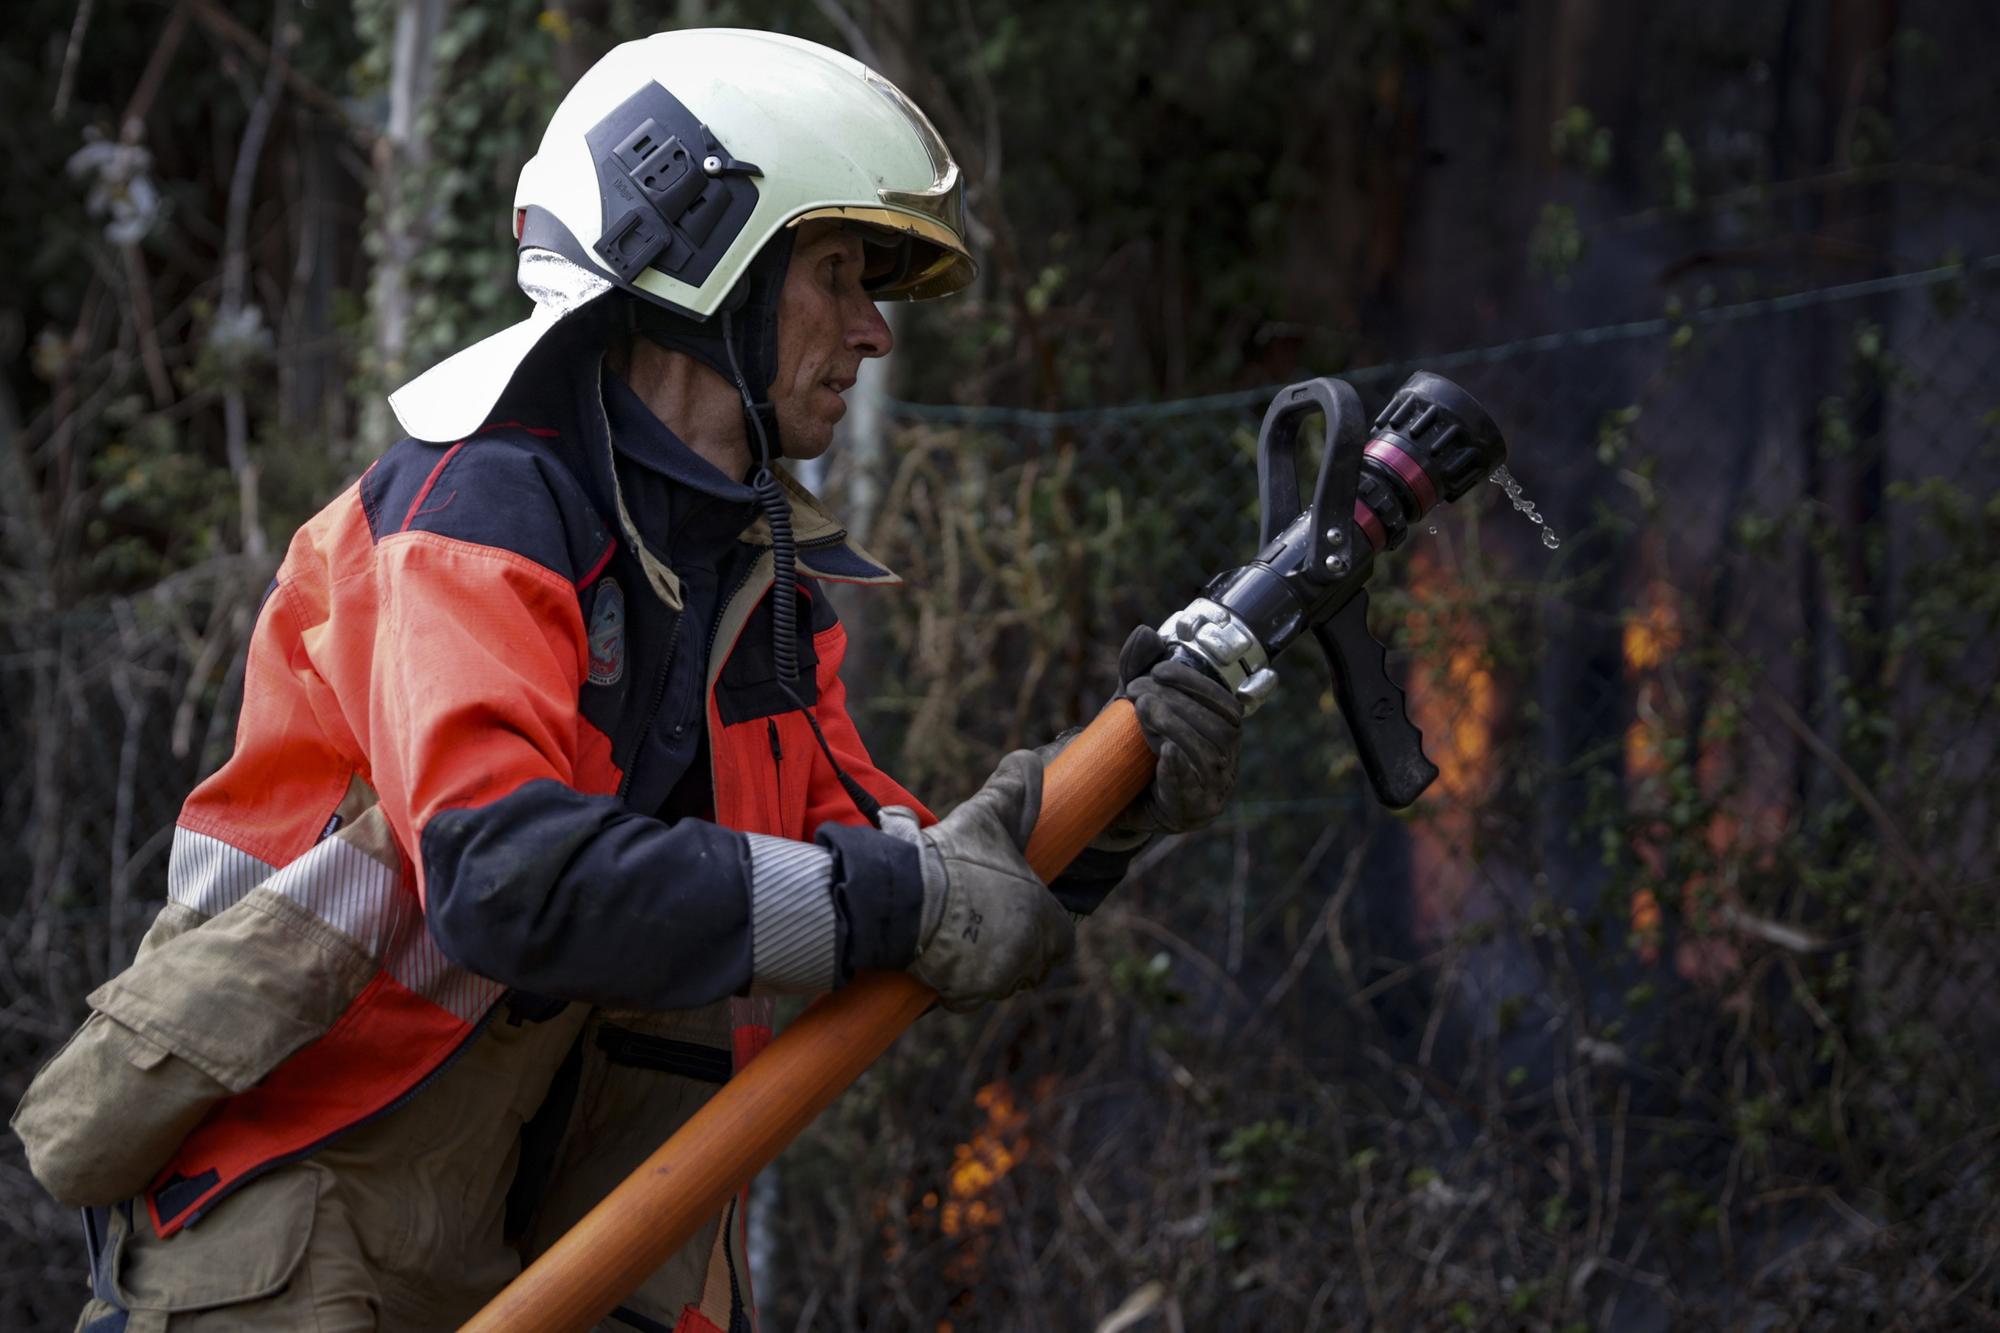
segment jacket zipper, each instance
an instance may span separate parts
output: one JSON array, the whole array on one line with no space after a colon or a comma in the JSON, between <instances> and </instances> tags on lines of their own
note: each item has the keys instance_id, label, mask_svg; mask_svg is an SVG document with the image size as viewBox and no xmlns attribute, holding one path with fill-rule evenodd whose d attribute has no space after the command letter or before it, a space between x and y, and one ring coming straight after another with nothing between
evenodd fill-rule
<instances>
[{"instance_id":1,"label":"jacket zipper","mask_svg":"<svg viewBox=\"0 0 2000 1333\"><path fill-rule=\"evenodd\" d=\"M644 725L637 735L637 739L616 793L620 799L626 796L633 781L644 746L663 704L682 626L686 618L685 613L677 615L668 643L664 660L656 676L656 684Z\"/></svg>"},{"instance_id":2,"label":"jacket zipper","mask_svg":"<svg viewBox=\"0 0 2000 1333\"><path fill-rule=\"evenodd\" d=\"M749 565L724 597L717 603L717 612L709 633L706 654L703 665L705 676L702 695L703 725L707 725L708 711L712 702L714 680L718 674L713 669L715 651L721 624L731 604L748 584L762 557L758 555ZM711 736L709 747L711 791L711 810L720 812L719 787L716 771L716 757L721 751Z\"/></svg>"},{"instance_id":3,"label":"jacket zipper","mask_svg":"<svg viewBox=\"0 0 2000 1333\"><path fill-rule=\"evenodd\" d=\"M615 795L622 800L629 792L644 745L663 703L685 613L676 616L644 726L639 733L626 770ZM595 385L597 422L604 426L606 450L605 458L614 506L618 504L619 486L615 443L611 440L608 413L604 405L601 374ZM635 529L627 535L643 549L644 539ZM643 564L648 554L642 549L632 553Z\"/></svg>"},{"instance_id":4,"label":"jacket zipper","mask_svg":"<svg viewBox=\"0 0 2000 1333\"><path fill-rule=\"evenodd\" d=\"M786 805L784 798L783 755L779 731L775 717L766 717L770 750L773 760L773 767L769 789L772 802L769 826L778 830L781 836L792 838L800 836L789 825L785 817Z\"/></svg>"},{"instance_id":5,"label":"jacket zipper","mask_svg":"<svg viewBox=\"0 0 2000 1333\"><path fill-rule=\"evenodd\" d=\"M712 663L721 623L725 617L730 605L747 584L761 559L761 554L744 571L725 597L718 603L716 616L711 626L707 644L707 662ZM704 694L709 693L705 683Z\"/></svg>"}]
</instances>

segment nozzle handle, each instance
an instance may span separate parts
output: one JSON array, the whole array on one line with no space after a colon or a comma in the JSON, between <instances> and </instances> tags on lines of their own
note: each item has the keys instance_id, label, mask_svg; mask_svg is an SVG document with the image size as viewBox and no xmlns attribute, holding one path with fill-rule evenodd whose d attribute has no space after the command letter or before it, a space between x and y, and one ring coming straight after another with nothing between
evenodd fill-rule
<instances>
[{"instance_id":1,"label":"nozzle handle","mask_svg":"<svg viewBox=\"0 0 2000 1333\"><path fill-rule=\"evenodd\" d=\"M1303 574L1314 583L1336 582L1348 574L1358 556L1343 549L1354 504L1367 423L1357 391L1344 381L1323 377L1290 385L1275 396L1260 427L1257 458L1261 515L1261 545L1268 549L1300 515L1302 506L1296 468L1300 428L1312 415L1322 416L1323 445L1311 513L1311 526Z\"/></svg>"},{"instance_id":2,"label":"nozzle handle","mask_svg":"<svg viewBox=\"0 0 2000 1333\"><path fill-rule=\"evenodd\" d=\"M1367 621L1369 598L1366 588L1359 590L1330 618L1313 626L1312 632L1328 658L1336 697L1367 775L1384 805L1399 809L1412 804L1440 773L1424 754L1421 733L1408 717L1406 697L1387 672L1385 648L1371 633Z\"/></svg>"}]
</instances>

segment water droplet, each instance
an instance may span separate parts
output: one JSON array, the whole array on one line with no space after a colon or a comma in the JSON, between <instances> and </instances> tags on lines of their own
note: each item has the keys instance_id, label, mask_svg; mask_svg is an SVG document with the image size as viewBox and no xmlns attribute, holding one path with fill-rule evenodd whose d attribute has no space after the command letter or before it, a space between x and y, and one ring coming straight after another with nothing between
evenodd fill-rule
<instances>
[{"instance_id":1,"label":"water droplet","mask_svg":"<svg viewBox=\"0 0 2000 1333\"><path fill-rule=\"evenodd\" d=\"M1434 523L1430 525L1427 525L1427 532L1431 535L1435 536L1437 534L1438 530Z\"/></svg>"},{"instance_id":2,"label":"water droplet","mask_svg":"<svg viewBox=\"0 0 2000 1333\"><path fill-rule=\"evenodd\" d=\"M1506 466L1502 465L1489 474L1489 482L1502 486L1513 509L1541 528L1541 539L1544 546L1551 550L1559 548L1560 539L1547 522L1534 502L1525 497L1521 483L1513 476Z\"/></svg>"}]
</instances>

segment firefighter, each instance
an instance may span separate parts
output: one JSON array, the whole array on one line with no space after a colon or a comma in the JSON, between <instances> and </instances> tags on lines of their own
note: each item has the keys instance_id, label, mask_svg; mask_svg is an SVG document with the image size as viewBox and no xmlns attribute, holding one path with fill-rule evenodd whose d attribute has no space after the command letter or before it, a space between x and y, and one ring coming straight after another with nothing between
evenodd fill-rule
<instances>
[{"instance_id":1,"label":"firefighter","mask_svg":"<svg viewBox=\"0 0 2000 1333\"><path fill-rule=\"evenodd\" d=\"M513 219L528 318L440 363L390 397L406 437L296 535L264 601L250 647L235 755L189 797L176 826L166 906L129 969L92 994L87 1024L39 1077L14 1119L38 1175L58 1199L86 1208L94 1287L80 1329L447 1329L470 1315L672 1132L765 1038L754 996L832 990L863 969L907 968L955 1007L973 1007L1037 983L1072 949L1072 914L1095 906L1148 836L1212 819L1233 785L1240 710L1231 694L1136 631L1120 665L1161 769L1151 790L1051 891L1022 857L1039 808L1043 754L1009 754L977 794L940 821L872 762L845 708L844 635L824 586L896 581L779 464L827 449L862 360L891 351L877 301L949 295L972 279L957 166L922 112L877 73L821 46L773 34L709 29L662 34L614 49L567 94L520 178ZM700 1333L749 1326L741 1221L734 1208L648 1279L609 1326Z\"/></svg>"}]
</instances>

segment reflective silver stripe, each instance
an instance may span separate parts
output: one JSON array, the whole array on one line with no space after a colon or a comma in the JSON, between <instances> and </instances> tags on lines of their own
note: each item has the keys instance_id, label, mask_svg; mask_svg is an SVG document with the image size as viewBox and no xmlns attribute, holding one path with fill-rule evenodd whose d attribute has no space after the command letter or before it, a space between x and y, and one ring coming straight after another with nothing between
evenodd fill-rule
<instances>
[{"instance_id":1,"label":"reflective silver stripe","mask_svg":"<svg viewBox=\"0 0 2000 1333\"><path fill-rule=\"evenodd\" d=\"M450 962L437 946L420 916L413 910L408 912L384 963L385 970L408 989L467 1022L474 1022L490 1008L506 990L503 984L481 977Z\"/></svg>"},{"instance_id":2,"label":"reflective silver stripe","mask_svg":"<svg viewBox=\"0 0 2000 1333\"><path fill-rule=\"evenodd\" d=\"M416 915L415 899L397 890L398 872L338 837L327 837L272 876L263 887L288 898L353 939L372 957L386 961L394 942L408 930L404 918Z\"/></svg>"},{"instance_id":3,"label":"reflective silver stripe","mask_svg":"<svg viewBox=\"0 0 2000 1333\"><path fill-rule=\"evenodd\" d=\"M253 888L261 887L285 897L349 937L401 985L466 1022L476 1021L501 995L505 987L452 964L433 941L414 897L401 883L400 872L338 836L327 837L280 870L217 839L177 827L169 870L169 897L210 916L241 900Z\"/></svg>"},{"instance_id":4,"label":"reflective silver stripe","mask_svg":"<svg viewBox=\"0 0 2000 1333\"><path fill-rule=\"evenodd\" d=\"M168 898L210 917L235 904L275 872L277 868L216 838L176 826L168 869Z\"/></svg>"},{"instance_id":5,"label":"reflective silver stripe","mask_svg":"<svg viewBox=\"0 0 2000 1333\"><path fill-rule=\"evenodd\" d=\"M751 862L751 936L753 980L771 988L802 991L831 989L836 977L837 921L831 894L832 860L830 851L817 845L747 833Z\"/></svg>"},{"instance_id":6,"label":"reflective silver stripe","mask_svg":"<svg viewBox=\"0 0 2000 1333\"><path fill-rule=\"evenodd\" d=\"M270 879L264 887L285 896L355 940L401 985L467 1022L474 1021L501 995L504 987L450 963L430 935L413 894L402 887L400 873L337 835L321 841Z\"/></svg>"},{"instance_id":7,"label":"reflective silver stripe","mask_svg":"<svg viewBox=\"0 0 2000 1333\"><path fill-rule=\"evenodd\" d=\"M521 250L517 265L517 283L537 304L560 316L566 316L608 292L613 285L609 280L578 265L561 255L544 249L531 247Z\"/></svg>"}]
</instances>

